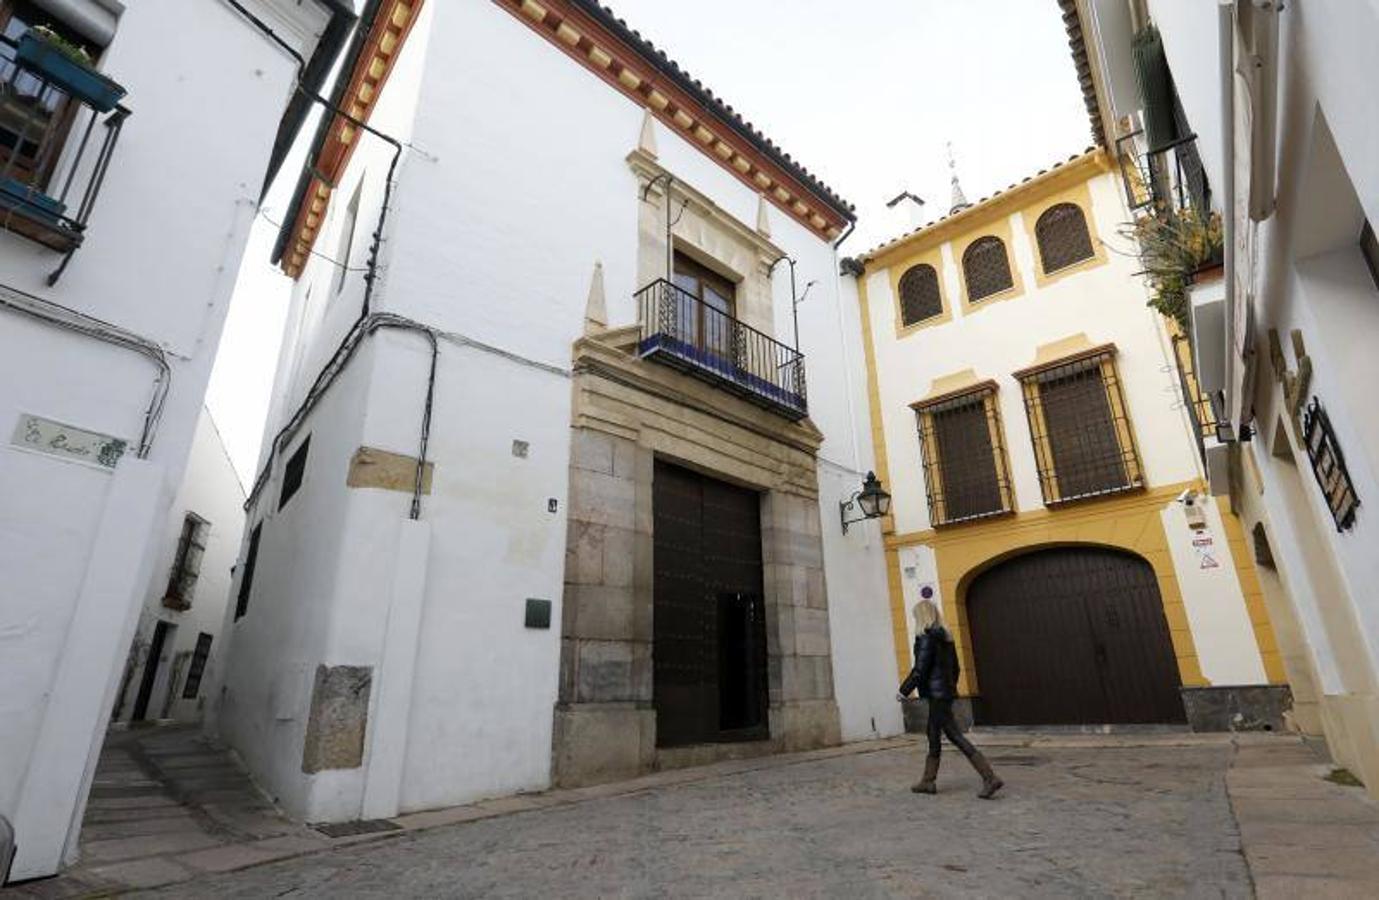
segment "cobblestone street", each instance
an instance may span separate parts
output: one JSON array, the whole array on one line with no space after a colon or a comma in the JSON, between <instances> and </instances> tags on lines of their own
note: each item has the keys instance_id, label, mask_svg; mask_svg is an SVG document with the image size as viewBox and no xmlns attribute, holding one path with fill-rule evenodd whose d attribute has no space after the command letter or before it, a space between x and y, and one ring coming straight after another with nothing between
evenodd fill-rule
<instances>
[{"instance_id":1,"label":"cobblestone street","mask_svg":"<svg viewBox=\"0 0 1379 900\"><path fill-rule=\"evenodd\" d=\"M957 753L947 755L936 798L908 792L920 764L916 745L813 754L666 773L636 783L511 800L511 814L489 807L483 820L444 824L446 812L399 819L405 827L438 826L172 886L153 897L692 896L882 897L891 896L1251 896L1282 896L1305 888L1330 890L1327 896L1363 896L1375 886L1342 879L1375 877L1373 861L1379 849L1379 810L1359 790L1322 782L1328 768L1293 738L1210 736L1075 736L1027 739L986 735L982 741L1008 784L994 803L976 800L977 778ZM1235 784L1251 818L1237 825L1227 782ZM1242 848L1242 830L1260 834L1259 846ZM1326 841L1300 841L1325 821ZM451 821L477 817L451 811ZM1318 881L1308 868L1332 876Z\"/></svg>"}]
</instances>

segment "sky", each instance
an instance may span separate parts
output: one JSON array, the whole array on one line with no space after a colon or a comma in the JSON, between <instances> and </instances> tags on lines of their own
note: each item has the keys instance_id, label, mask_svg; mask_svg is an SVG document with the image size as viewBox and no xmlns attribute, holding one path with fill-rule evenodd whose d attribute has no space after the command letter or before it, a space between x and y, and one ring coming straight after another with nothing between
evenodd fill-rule
<instances>
[{"instance_id":1,"label":"sky","mask_svg":"<svg viewBox=\"0 0 1379 900\"><path fill-rule=\"evenodd\" d=\"M964 192L973 202L1087 148L1092 140L1058 5L1050 0L602 0L843 198L856 205L858 226L841 251L854 256L912 228L906 215L886 208L886 202L904 190L925 199L921 222L944 216L950 205L949 142ZM253 482L291 285L268 265L273 227L286 213L283 180L267 200L247 251L206 400L243 482ZM300 158L284 167L294 181Z\"/></svg>"}]
</instances>

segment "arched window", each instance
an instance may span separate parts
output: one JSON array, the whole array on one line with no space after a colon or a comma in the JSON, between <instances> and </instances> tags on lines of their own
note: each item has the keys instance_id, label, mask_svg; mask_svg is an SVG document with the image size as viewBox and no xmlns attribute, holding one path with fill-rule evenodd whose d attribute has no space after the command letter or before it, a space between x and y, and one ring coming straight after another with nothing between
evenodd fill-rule
<instances>
[{"instance_id":1,"label":"arched window","mask_svg":"<svg viewBox=\"0 0 1379 900\"><path fill-rule=\"evenodd\" d=\"M1044 272L1051 273L1091 257L1094 253L1084 214L1077 205L1070 203L1060 203L1044 211L1037 220L1035 231Z\"/></svg>"},{"instance_id":2,"label":"arched window","mask_svg":"<svg viewBox=\"0 0 1379 900\"><path fill-rule=\"evenodd\" d=\"M902 325L910 326L938 315L943 311L937 272L933 266L926 264L918 264L905 271L898 282Z\"/></svg>"},{"instance_id":3,"label":"arched window","mask_svg":"<svg viewBox=\"0 0 1379 900\"><path fill-rule=\"evenodd\" d=\"M997 237L985 236L974 241L963 254L963 268L966 281L969 302L975 302L1013 287L1013 280L1004 243Z\"/></svg>"}]
</instances>

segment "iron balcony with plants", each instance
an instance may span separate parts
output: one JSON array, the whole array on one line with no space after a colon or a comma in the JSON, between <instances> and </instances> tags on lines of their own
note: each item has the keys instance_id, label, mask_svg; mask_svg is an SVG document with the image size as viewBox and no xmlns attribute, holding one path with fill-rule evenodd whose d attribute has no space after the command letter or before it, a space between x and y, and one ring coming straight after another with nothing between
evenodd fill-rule
<instances>
[{"instance_id":1,"label":"iron balcony with plants","mask_svg":"<svg viewBox=\"0 0 1379 900\"><path fill-rule=\"evenodd\" d=\"M131 112L121 104L126 89L95 70L87 53L46 28L32 28L17 38L0 37L0 227L69 256L83 241L87 222L100 191L124 123ZM60 269L49 280L55 281Z\"/></svg>"},{"instance_id":2,"label":"iron balcony with plants","mask_svg":"<svg viewBox=\"0 0 1379 900\"><path fill-rule=\"evenodd\" d=\"M802 354L664 279L657 279L636 293L640 331L637 350L641 357L678 368L793 421L808 416L804 362Z\"/></svg>"}]
</instances>

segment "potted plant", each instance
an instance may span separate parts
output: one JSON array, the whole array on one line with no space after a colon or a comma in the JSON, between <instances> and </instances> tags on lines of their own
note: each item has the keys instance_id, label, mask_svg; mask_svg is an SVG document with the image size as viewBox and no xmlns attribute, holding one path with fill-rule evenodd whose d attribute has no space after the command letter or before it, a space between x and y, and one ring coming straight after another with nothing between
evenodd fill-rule
<instances>
[{"instance_id":1,"label":"potted plant","mask_svg":"<svg viewBox=\"0 0 1379 900\"><path fill-rule=\"evenodd\" d=\"M112 111L127 92L123 87L95 70L92 59L85 49L65 39L51 28L40 26L30 29L20 37L17 49L17 58L25 66L37 72L51 83L103 113Z\"/></svg>"},{"instance_id":2,"label":"potted plant","mask_svg":"<svg viewBox=\"0 0 1379 900\"><path fill-rule=\"evenodd\" d=\"M1141 217L1129 226L1127 235L1137 240L1142 270L1150 285L1151 295L1148 305L1163 315L1175 319L1185 332L1190 332L1190 310L1189 289L1194 282L1221 265L1223 258L1223 237L1220 213L1186 209L1175 211L1161 211Z\"/></svg>"}]
</instances>

